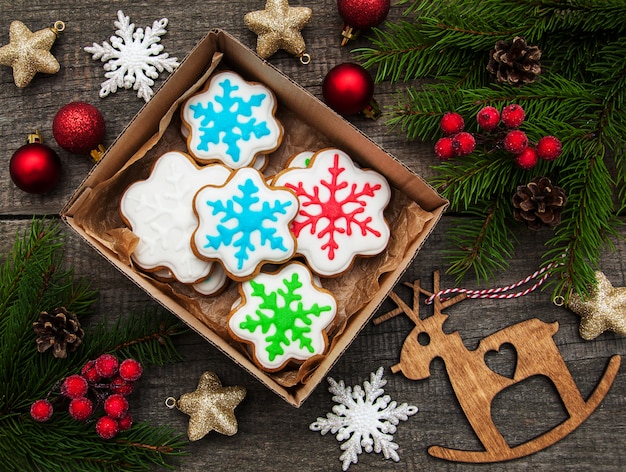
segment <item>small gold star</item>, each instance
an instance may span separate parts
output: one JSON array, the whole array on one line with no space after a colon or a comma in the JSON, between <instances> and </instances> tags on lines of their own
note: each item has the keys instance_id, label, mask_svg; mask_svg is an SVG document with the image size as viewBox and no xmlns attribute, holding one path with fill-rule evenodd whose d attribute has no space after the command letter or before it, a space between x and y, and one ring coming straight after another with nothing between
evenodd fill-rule
<instances>
[{"instance_id":1,"label":"small gold star","mask_svg":"<svg viewBox=\"0 0 626 472\"><path fill-rule=\"evenodd\" d=\"M246 394L245 388L237 386L223 387L220 380L214 372L204 372L200 378L197 389L193 392L183 394L176 403L176 407L184 413L190 416L188 428L188 436L190 441L197 441L213 430L221 434L231 436L237 432L238 426L234 411L236 407L244 398Z\"/></svg>"},{"instance_id":2,"label":"small gold star","mask_svg":"<svg viewBox=\"0 0 626 472\"><path fill-rule=\"evenodd\" d=\"M60 65L50 51L56 39L58 32L64 30L64 24L58 21L53 28L46 28L33 33L23 22L15 20L11 23L9 35L10 43L0 48L0 65L12 67L15 85L22 88L27 86L38 72L53 74L59 71Z\"/></svg>"},{"instance_id":3,"label":"small gold star","mask_svg":"<svg viewBox=\"0 0 626 472\"><path fill-rule=\"evenodd\" d=\"M626 336L626 287L614 288L603 272L595 271L597 285L590 292L584 301L578 293L571 294L567 307L580 316L581 320L579 330L581 337L586 340L594 339L605 331L612 331L620 335Z\"/></svg>"},{"instance_id":4,"label":"small gold star","mask_svg":"<svg viewBox=\"0 0 626 472\"><path fill-rule=\"evenodd\" d=\"M305 42L300 32L311 18L312 10L307 7L290 7L287 0L268 0L264 10L249 12L244 17L244 23L250 30L258 35L257 42L257 53L264 59L269 57L280 48L298 57L303 57L305 49Z\"/></svg>"}]
</instances>

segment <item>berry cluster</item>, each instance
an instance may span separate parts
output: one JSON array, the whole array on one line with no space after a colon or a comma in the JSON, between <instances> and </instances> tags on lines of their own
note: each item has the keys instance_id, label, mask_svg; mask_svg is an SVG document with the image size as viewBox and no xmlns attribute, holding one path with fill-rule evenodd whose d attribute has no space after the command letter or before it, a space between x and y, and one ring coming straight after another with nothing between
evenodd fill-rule
<instances>
[{"instance_id":1,"label":"berry cluster","mask_svg":"<svg viewBox=\"0 0 626 472\"><path fill-rule=\"evenodd\" d=\"M62 382L60 388L61 395L69 401L68 411L71 417L78 421L85 421L89 419L97 408L102 405L104 413L95 423L95 430L102 439L110 439L114 437L120 432L130 428L132 424L132 417L129 412L129 404L126 397L134 391L134 384L141 376L143 372L142 365L134 359L126 359L120 363L116 356L109 354L103 354L96 359L88 361L83 367L80 374L73 374L65 378ZM32 405L30 411L31 417L37 422L45 422L52 416L54 409L52 403L47 398L35 401Z\"/></svg>"},{"instance_id":2,"label":"berry cluster","mask_svg":"<svg viewBox=\"0 0 626 472\"><path fill-rule=\"evenodd\" d=\"M544 136L534 145L530 143L525 132L519 129L525 119L525 113L522 107L516 104L511 104L504 107L501 113L494 107L486 106L479 111L476 118L479 127L488 134L484 138L485 143L492 143L495 147L502 148L515 156L515 164L522 169L529 169L535 166L540 159L551 161L559 157L562 149L561 141L554 136ZM464 156L470 154L476 147L476 138L470 133L463 131L464 123L462 116L454 112L446 112L442 118L440 126L445 135L436 142L434 149L437 156L442 160L447 160L455 156ZM504 127L499 127L501 122Z\"/></svg>"}]
</instances>

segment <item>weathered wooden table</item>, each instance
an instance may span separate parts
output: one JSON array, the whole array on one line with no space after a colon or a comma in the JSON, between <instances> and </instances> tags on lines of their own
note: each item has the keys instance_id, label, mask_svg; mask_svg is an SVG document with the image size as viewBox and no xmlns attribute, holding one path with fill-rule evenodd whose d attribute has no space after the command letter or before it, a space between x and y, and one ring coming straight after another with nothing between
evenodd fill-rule
<instances>
[{"instance_id":1,"label":"weathered wooden table","mask_svg":"<svg viewBox=\"0 0 626 472\"><path fill-rule=\"evenodd\" d=\"M58 147L52 136L52 119L61 106L79 99L97 105L106 119L105 145L109 145L144 104L132 90L122 90L102 100L98 95L104 71L82 48L110 39L119 8L139 27L150 26L155 19L169 18L168 33L162 41L166 51L180 59L212 28L224 29L254 49L257 37L243 25L244 13L264 8L264 1L169 0L133 2L69 1L0 1L0 45L7 44L10 21L19 19L35 32L61 19L67 26L51 50L62 66L60 72L52 76L39 75L23 90L14 86L10 68L0 69L0 252L10 249L15 232L27 228L33 215L55 217L93 165L88 158L69 154ZM429 457L427 447L434 444L467 449L481 448L458 403L442 362L434 361L428 380L414 381L390 372L390 367L398 362L401 347L413 324L401 316L378 326L370 322L330 372L330 376L349 385L360 384L381 366L385 368L386 391L394 400L419 406L419 413L399 425L394 437L402 462L383 461L381 454L362 454L350 470L528 470L622 470L626 464L626 379L621 371L607 396L586 422L558 443L531 456L504 463L485 465L456 464ZM188 447L190 454L180 460L177 470L281 470L318 471L341 470L339 442L331 435L323 436L310 430L308 425L331 410L333 403L324 381L299 410L290 406L198 336L190 333L175 340L185 361L160 368L149 368L132 401L136 418L186 431L188 417L164 407L164 398L194 390L200 374L208 369L217 372L225 385L245 385L249 394L236 411L239 422L239 433L231 438L213 433ZM626 339L607 332L593 341L583 341L578 334L578 315L550 303L550 290L533 293L513 301L465 301L449 309L448 331L459 330L467 348L473 350L481 339L502 328L532 318L560 324L554 339L584 399L591 394L612 354L626 354ZM352 60L350 48L369 44L365 36L345 48L339 47L341 23L334 0L303 2L293 1L291 6L308 5L314 14L303 33L312 62L306 66L281 50L268 61L320 98L322 80L331 66ZM546 378L536 377L505 391L494 400L492 413L497 426L511 444L520 444L553 428L566 418L559 396ZM68 229L67 263L75 266L77 275L89 277L100 293L95 313L118 313L121 317L138 307L156 304ZM28 134L37 128L60 156L63 164L62 183L51 193L41 196L26 194L15 187L9 176L9 159ZM428 146L408 140L387 128L383 122L352 116L349 121L419 174L428 179L433 158ZM445 237L451 218L445 215L403 278L404 282L421 279L425 287L431 287L433 270L442 269L442 250L448 246ZM499 274L494 286L512 283L536 270L548 232L524 235L510 268ZM617 241L617 253L607 253L601 267L615 286L626 286L624 260L626 242ZM379 84L375 96L382 107L392 102L394 85ZM511 351L505 349L493 368L500 369L512 364ZM393 5L388 19L399 19L403 8ZM442 287L452 287L455 280L443 275ZM395 307L391 301L384 302L380 314ZM397 289L405 300L410 301L409 291ZM465 286L476 287L475 281L467 279ZM166 74L162 74L155 87L160 86Z\"/></svg>"}]
</instances>

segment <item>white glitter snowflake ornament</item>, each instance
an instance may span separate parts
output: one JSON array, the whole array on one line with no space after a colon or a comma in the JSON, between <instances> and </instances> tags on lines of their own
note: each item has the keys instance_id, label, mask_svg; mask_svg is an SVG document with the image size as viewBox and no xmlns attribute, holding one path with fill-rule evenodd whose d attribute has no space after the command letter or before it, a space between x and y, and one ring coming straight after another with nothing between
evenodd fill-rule
<instances>
[{"instance_id":1,"label":"white glitter snowflake ornament","mask_svg":"<svg viewBox=\"0 0 626 472\"><path fill-rule=\"evenodd\" d=\"M179 66L176 57L169 57L168 53L161 53L164 48L160 43L161 37L167 32L166 27L169 21L165 18L154 21L152 27L140 28L135 29L134 23L130 23L129 17L120 10L118 14L118 20L113 24L118 28L115 32L116 36L111 36L109 44L106 40L100 45L96 43L89 47L84 47L85 51L91 54L93 59L105 62L104 67L106 80L102 83L99 95L102 99L121 88L137 90L137 96L148 102L153 94L152 87L160 72L167 71L171 73Z\"/></svg>"},{"instance_id":2,"label":"white glitter snowflake ornament","mask_svg":"<svg viewBox=\"0 0 626 472\"><path fill-rule=\"evenodd\" d=\"M347 471L351 464L358 462L358 455L364 451L368 453L374 452L383 454L386 459L391 459L398 462L399 457L396 451L399 446L393 442L393 435L400 420L406 421L408 417L417 413L418 408L404 403L398 406L397 401L391 401L390 395L384 395L383 386L388 382L382 378L384 369L380 367L376 373L371 373L370 381L363 382L363 390L360 386L346 387L343 381L337 382L332 378L328 378L330 392L334 394L333 401L339 403L332 408L333 413L328 413L326 418L319 418L308 427L313 431L320 431L323 436L328 432L335 434L338 441L343 442L340 447L344 451L339 458L343 463L343 471Z\"/></svg>"}]
</instances>

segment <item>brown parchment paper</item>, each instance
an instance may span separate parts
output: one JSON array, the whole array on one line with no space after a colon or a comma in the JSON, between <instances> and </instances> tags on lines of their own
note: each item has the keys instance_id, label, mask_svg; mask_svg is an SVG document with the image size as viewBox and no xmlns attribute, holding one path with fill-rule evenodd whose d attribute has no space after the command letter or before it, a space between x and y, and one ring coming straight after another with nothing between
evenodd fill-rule
<instances>
[{"instance_id":1,"label":"brown parchment paper","mask_svg":"<svg viewBox=\"0 0 626 472\"><path fill-rule=\"evenodd\" d=\"M238 284L232 282L217 296L203 296L181 283L160 281L134 267L131 255L137 243L137 237L125 226L119 211L120 198L128 186L136 181L147 178L156 159L166 152L176 150L187 153L186 142L181 133L180 104L204 85L209 75L219 68L222 53L216 53L210 67L198 82L176 101L161 121L159 131L113 176L94 187L74 216L75 222L94 238L115 253L121 262L135 268L153 287L175 300L224 340L249 357L248 349L231 338L227 329L227 318L233 304L239 297ZM385 217L392 230L389 244L384 252L374 257L358 258L347 272L336 278L322 278L320 283L336 297L339 310L334 322L327 330L330 353L344 331L350 318L372 299L379 289L379 280L384 274L394 270L404 258L408 248L421 234L425 225L433 216L394 187L390 203L385 211ZM283 140L278 149L269 155L269 162L263 172L269 178L282 169L289 158L298 152L312 151L335 146L330 140L298 118L296 114L279 103L276 115L284 127ZM325 356L316 356L299 365L290 366L280 372L268 374L285 387L292 387L304 382Z\"/></svg>"}]
</instances>

